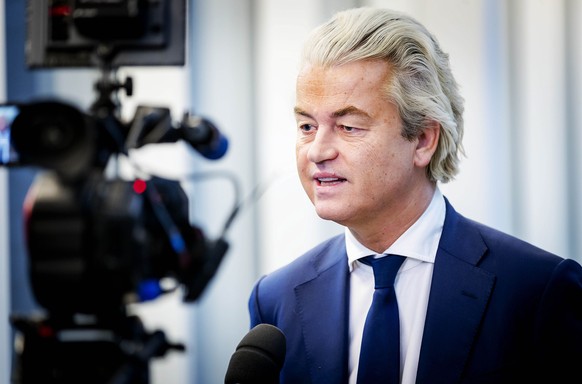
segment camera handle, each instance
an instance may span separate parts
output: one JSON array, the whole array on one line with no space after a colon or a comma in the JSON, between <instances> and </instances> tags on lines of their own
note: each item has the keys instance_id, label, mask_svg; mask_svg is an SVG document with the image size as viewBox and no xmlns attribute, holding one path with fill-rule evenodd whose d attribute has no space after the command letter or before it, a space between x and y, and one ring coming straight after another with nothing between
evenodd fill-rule
<instances>
[{"instance_id":1,"label":"camera handle","mask_svg":"<svg viewBox=\"0 0 582 384\"><path fill-rule=\"evenodd\" d=\"M92 105L90 109L94 115L102 118L110 116L119 117L120 107L120 103L118 99L117 93L120 89L124 89L126 96L133 96L133 80L131 77L127 77L123 83L117 79L117 74L115 69L110 68L104 65L101 69L101 78L95 83L94 88L97 92L98 96L96 100Z\"/></svg>"}]
</instances>

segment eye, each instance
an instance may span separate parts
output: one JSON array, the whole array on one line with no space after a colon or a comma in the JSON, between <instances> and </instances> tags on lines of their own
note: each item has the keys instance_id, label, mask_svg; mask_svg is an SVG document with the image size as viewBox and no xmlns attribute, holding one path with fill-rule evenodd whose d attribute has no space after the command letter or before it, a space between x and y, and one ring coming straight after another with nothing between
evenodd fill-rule
<instances>
[{"instance_id":1,"label":"eye","mask_svg":"<svg viewBox=\"0 0 582 384\"><path fill-rule=\"evenodd\" d=\"M340 125L339 128L344 131L347 132L353 132L357 130L358 129L350 126Z\"/></svg>"},{"instance_id":2,"label":"eye","mask_svg":"<svg viewBox=\"0 0 582 384\"><path fill-rule=\"evenodd\" d=\"M313 125L309 124L300 124L298 129L306 133L310 132L315 130L315 127Z\"/></svg>"}]
</instances>

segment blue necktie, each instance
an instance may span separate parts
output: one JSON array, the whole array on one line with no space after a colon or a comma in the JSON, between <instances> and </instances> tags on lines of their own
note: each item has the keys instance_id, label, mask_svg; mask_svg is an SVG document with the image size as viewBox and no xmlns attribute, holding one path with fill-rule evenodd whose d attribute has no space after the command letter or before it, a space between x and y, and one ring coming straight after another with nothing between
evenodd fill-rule
<instances>
[{"instance_id":1,"label":"blue necktie","mask_svg":"<svg viewBox=\"0 0 582 384\"><path fill-rule=\"evenodd\" d=\"M364 328L357 377L357 384L399 383L400 377L400 350L399 317L394 284L395 276L406 257L394 255L374 259L372 256L359 260L372 266L374 271L375 287L372 304L367 316Z\"/></svg>"}]
</instances>

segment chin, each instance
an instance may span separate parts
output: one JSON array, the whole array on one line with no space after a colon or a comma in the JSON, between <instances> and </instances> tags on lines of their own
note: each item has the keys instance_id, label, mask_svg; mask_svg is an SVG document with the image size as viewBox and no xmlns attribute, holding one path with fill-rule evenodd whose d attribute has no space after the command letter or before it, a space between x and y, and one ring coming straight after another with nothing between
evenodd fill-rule
<instances>
[{"instance_id":1,"label":"chin","mask_svg":"<svg viewBox=\"0 0 582 384\"><path fill-rule=\"evenodd\" d=\"M343 211L341 208L319 207L316 206L315 210L318 216L322 219L331 221L335 222L339 224L344 221L345 217L345 208Z\"/></svg>"}]
</instances>

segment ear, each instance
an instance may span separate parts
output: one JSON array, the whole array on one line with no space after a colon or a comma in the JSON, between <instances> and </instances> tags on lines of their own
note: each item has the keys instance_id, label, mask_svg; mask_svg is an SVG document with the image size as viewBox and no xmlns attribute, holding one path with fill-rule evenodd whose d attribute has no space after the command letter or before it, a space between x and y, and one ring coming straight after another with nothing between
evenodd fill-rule
<instances>
[{"instance_id":1,"label":"ear","mask_svg":"<svg viewBox=\"0 0 582 384\"><path fill-rule=\"evenodd\" d=\"M414 164L419 167L427 167L432 157L436 150L438 144L440 133L440 123L434 120L427 120L423 132L417 137L417 145L414 156Z\"/></svg>"}]
</instances>

